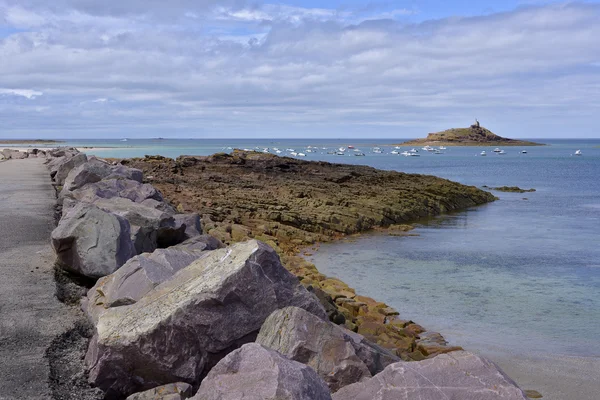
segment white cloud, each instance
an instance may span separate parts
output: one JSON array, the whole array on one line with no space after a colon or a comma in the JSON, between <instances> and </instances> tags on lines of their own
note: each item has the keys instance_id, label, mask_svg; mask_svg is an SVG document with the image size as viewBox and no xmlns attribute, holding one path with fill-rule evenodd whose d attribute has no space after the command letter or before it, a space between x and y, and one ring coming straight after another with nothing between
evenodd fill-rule
<instances>
[{"instance_id":1,"label":"white cloud","mask_svg":"<svg viewBox=\"0 0 600 400\"><path fill-rule=\"evenodd\" d=\"M251 7L242 3L176 1L164 18L159 14L163 6L134 8L135 1L106 1L111 6L102 11L89 2L62 0L52 8L31 0L10 4L2 0L11 26L27 29L0 39L0 87L20 89L0 89L0 118L10 117L15 129L81 133L89 131L116 132L123 127L152 136L152 130L170 130L176 136L205 133L238 135L253 132L275 135L285 133L400 135L413 136L459 124L469 124L474 115L501 133L505 130L531 136L545 136L549 130L575 123L596 126L600 97L600 75L597 66L600 49L600 6L580 3L534 7L482 17L456 18L413 24L393 20L410 12L405 10L374 13L268 4ZM7 95L36 99L35 107L24 102L3 100Z\"/></svg>"},{"instance_id":2,"label":"white cloud","mask_svg":"<svg viewBox=\"0 0 600 400\"><path fill-rule=\"evenodd\" d=\"M0 96L4 95L5 96L17 96L24 97L30 100L43 95L43 93L38 91L26 89L14 89L0 88Z\"/></svg>"}]
</instances>

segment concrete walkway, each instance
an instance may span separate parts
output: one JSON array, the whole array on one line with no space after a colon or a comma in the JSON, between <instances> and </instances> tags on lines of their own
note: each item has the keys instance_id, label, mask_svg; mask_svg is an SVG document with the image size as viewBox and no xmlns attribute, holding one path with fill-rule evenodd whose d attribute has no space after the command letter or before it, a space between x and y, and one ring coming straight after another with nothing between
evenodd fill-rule
<instances>
[{"instance_id":1,"label":"concrete walkway","mask_svg":"<svg viewBox=\"0 0 600 400\"><path fill-rule=\"evenodd\" d=\"M48 386L49 366L44 354L52 339L70 327L69 314L66 307L54 297L55 287L52 270L54 258L50 245L50 235L53 223L53 206L55 199L49 176L42 159L33 158L0 162L0 399L51 399L51 394Z\"/></svg>"}]
</instances>

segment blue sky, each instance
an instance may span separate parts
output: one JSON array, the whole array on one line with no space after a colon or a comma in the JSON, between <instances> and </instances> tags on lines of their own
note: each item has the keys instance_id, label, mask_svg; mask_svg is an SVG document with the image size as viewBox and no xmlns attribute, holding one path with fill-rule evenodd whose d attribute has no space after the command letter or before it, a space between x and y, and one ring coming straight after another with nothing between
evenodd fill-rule
<instances>
[{"instance_id":1,"label":"blue sky","mask_svg":"<svg viewBox=\"0 0 600 400\"><path fill-rule=\"evenodd\" d=\"M486 126L502 136L540 138L565 137L599 137L600 103L600 1L561 2L540 0L468 1L464 0L364 1L355 0L262 2L239 0L103 0L0 0L0 138L209 137L416 137L451 127L468 126L476 117Z\"/></svg>"}]
</instances>

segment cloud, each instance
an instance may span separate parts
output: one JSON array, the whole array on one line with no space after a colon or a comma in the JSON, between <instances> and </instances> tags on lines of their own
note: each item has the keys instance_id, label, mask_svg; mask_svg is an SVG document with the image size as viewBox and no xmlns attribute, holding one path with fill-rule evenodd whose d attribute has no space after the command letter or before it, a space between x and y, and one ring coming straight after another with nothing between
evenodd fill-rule
<instances>
[{"instance_id":1,"label":"cloud","mask_svg":"<svg viewBox=\"0 0 600 400\"><path fill-rule=\"evenodd\" d=\"M402 19L414 10L300 8L282 4L249 5L241 2L178 1L166 12L164 2L108 1L102 10L93 0L48 2L0 0L0 13L9 27L25 29L0 38L0 87L17 87L22 89L0 89L0 94L36 99L35 103L0 101L0 118L12 120L6 134L31 131L78 136L101 132L121 137L124 127L134 135L160 136L225 135L319 135L420 136L431 131L470 123L475 116L497 132L512 136L544 136L577 123L579 134L593 133L600 107L600 76L597 66L600 49L600 5L577 3L537 6L478 17L433 20L415 24Z\"/></svg>"},{"instance_id":2,"label":"cloud","mask_svg":"<svg viewBox=\"0 0 600 400\"><path fill-rule=\"evenodd\" d=\"M0 88L0 96L17 96L24 97L30 100L43 95L43 93L38 91L26 89L12 89Z\"/></svg>"}]
</instances>

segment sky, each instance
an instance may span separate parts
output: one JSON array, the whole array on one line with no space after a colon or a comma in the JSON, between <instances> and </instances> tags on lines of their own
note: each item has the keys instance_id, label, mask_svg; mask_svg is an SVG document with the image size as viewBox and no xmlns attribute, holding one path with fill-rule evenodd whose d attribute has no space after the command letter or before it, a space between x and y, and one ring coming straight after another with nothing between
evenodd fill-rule
<instances>
[{"instance_id":1,"label":"sky","mask_svg":"<svg viewBox=\"0 0 600 400\"><path fill-rule=\"evenodd\" d=\"M600 138L600 1L488 0L429 0L395 1L342 0L284 0L280 2L233 0L0 0L0 138L239 138L246 137L269 138L413 138L449 128L469 126L476 119L499 135L516 138Z\"/></svg>"}]
</instances>

